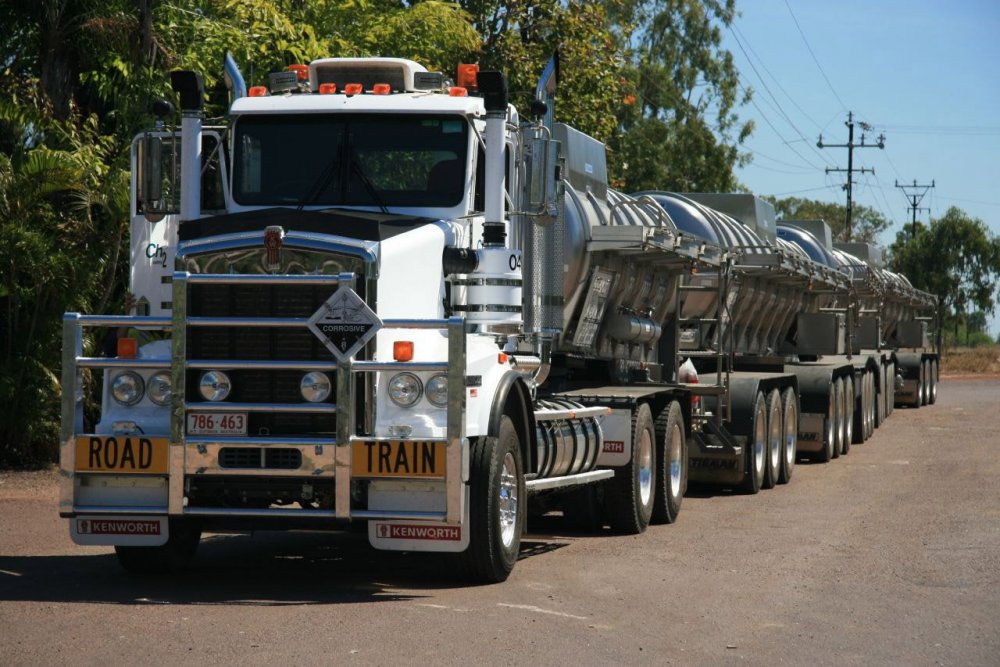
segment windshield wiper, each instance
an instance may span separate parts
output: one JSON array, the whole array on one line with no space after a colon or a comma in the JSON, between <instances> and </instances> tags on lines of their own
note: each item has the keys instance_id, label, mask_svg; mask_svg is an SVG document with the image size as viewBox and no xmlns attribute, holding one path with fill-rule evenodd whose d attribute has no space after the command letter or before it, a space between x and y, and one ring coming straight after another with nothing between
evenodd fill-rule
<instances>
[{"instance_id":1,"label":"windshield wiper","mask_svg":"<svg viewBox=\"0 0 1000 667\"><path fill-rule=\"evenodd\" d=\"M351 166L353 171L361 181L365 188L367 193L373 201L380 209L383 214L388 215L392 215L381 199L376 189L360 163L354 155L353 151L351 151Z\"/></svg>"}]
</instances>

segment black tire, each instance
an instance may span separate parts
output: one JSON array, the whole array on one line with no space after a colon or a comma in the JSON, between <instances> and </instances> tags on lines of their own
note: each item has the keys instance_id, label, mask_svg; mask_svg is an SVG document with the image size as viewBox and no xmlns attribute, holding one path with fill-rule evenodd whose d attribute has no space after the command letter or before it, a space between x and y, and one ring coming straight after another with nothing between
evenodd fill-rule
<instances>
[{"instance_id":1,"label":"black tire","mask_svg":"<svg viewBox=\"0 0 1000 667\"><path fill-rule=\"evenodd\" d=\"M782 405L780 393L776 388L769 393L767 400L768 423L767 430L767 448L765 454L765 468L762 488L771 489L777 484L780 473L782 460L783 426L782 421Z\"/></svg>"},{"instance_id":2,"label":"black tire","mask_svg":"<svg viewBox=\"0 0 1000 667\"><path fill-rule=\"evenodd\" d=\"M828 404L828 409L825 426L826 426L823 444L819 452L813 456L816 461L824 463L830 461L833 457L834 445L836 438L835 434L837 413L836 408L836 391L835 386L832 382L829 389Z\"/></svg>"},{"instance_id":3,"label":"black tire","mask_svg":"<svg viewBox=\"0 0 1000 667\"><path fill-rule=\"evenodd\" d=\"M855 405L853 376L848 376L844 378L845 386L846 411L845 418L845 426L846 428L845 439L848 445L853 444L855 436L854 421Z\"/></svg>"},{"instance_id":4,"label":"black tire","mask_svg":"<svg viewBox=\"0 0 1000 667\"><path fill-rule=\"evenodd\" d=\"M174 573L182 570L190 563L196 552L201 536L201 530L198 524L182 518L171 518L168 523L169 537L165 545L152 547L134 546L115 546L116 556L121 566L127 571L134 574L161 574Z\"/></svg>"},{"instance_id":5,"label":"black tire","mask_svg":"<svg viewBox=\"0 0 1000 667\"><path fill-rule=\"evenodd\" d=\"M755 494L759 492L763 485L765 468L767 437L767 407L763 393L758 392L755 400L750 434L747 440L745 462L745 471L743 487L749 494Z\"/></svg>"},{"instance_id":6,"label":"black tire","mask_svg":"<svg viewBox=\"0 0 1000 667\"><path fill-rule=\"evenodd\" d=\"M895 406L896 380L896 366L894 361L889 366L889 371L888 388L889 392L888 411L890 415L894 412Z\"/></svg>"},{"instance_id":7,"label":"black tire","mask_svg":"<svg viewBox=\"0 0 1000 667\"><path fill-rule=\"evenodd\" d=\"M497 436L476 439L470 446L470 544L461 555L461 565L467 579L482 583L497 583L507 579L517 560L521 537L525 523L527 500L520 448L520 439L512 420L506 415L502 415Z\"/></svg>"},{"instance_id":8,"label":"black tire","mask_svg":"<svg viewBox=\"0 0 1000 667\"><path fill-rule=\"evenodd\" d=\"M641 403L632 413L632 455L629 463L616 469L614 477L608 481L606 497L610 524L613 530L620 534L640 534L647 528L652 517L656 485L656 436L654 424L648 403Z\"/></svg>"},{"instance_id":9,"label":"black tire","mask_svg":"<svg viewBox=\"0 0 1000 667\"><path fill-rule=\"evenodd\" d=\"M833 382L831 398L834 404L834 439L831 454L832 460L840 457L843 445L843 436L845 431L844 422L843 398L844 396L843 379L838 379Z\"/></svg>"},{"instance_id":10,"label":"black tire","mask_svg":"<svg viewBox=\"0 0 1000 667\"><path fill-rule=\"evenodd\" d=\"M667 524L675 522L680 511L684 493L686 492L688 472L688 458L685 431L681 407L677 401L671 401L658 415L655 424L657 450L656 454L655 493L651 524Z\"/></svg>"},{"instance_id":11,"label":"black tire","mask_svg":"<svg viewBox=\"0 0 1000 667\"><path fill-rule=\"evenodd\" d=\"M874 416L874 424L875 428L879 428L885 420L885 409L884 405L885 397L885 376L884 371L879 373L876 383L876 398Z\"/></svg>"},{"instance_id":12,"label":"black tire","mask_svg":"<svg viewBox=\"0 0 1000 667\"><path fill-rule=\"evenodd\" d=\"M937 389L938 381L938 362L935 360L930 360L929 363L930 370L929 377L929 381L928 404L932 405L936 403L938 387Z\"/></svg>"},{"instance_id":13,"label":"black tire","mask_svg":"<svg viewBox=\"0 0 1000 667\"><path fill-rule=\"evenodd\" d=\"M782 450L782 463L778 480L779 484L787 484L791 479L797 455L797 445L799 405L798 398L793 388L788 388L783 393L783 402L782 419L784 438Z\"/></svg>"},{"instance_id":14,"label":"black tire","mask_svg":"<svg viewBox=\"0 0 1000 667\"><path fill-rule=\"evenodd\" d=\"M915 400L914 401L914 407L920 407L925 404L926 388L926 368L924 362L920 361L918 369L918 386Z\"/></svg>"},{"instance_id":15,"label":"black tire","mask_svg":"<svg viewBox=\"0 0 1000 667\"><path fill-rule=\"evenodd\" d=\"M852 444L862 444L865 440L864 398L866 394L864 383L864 374L859 379L857 395L852 398L852 408L851 412L852 426ZM854 381L852 377L850 384L853 393Z\"/></svg>"},{"instance_id":16,"label":"black tire","mask_svg":"<svg viewBox=\"0 0 1000 667\"><path fill-rule=\"evenodd\" d=\"M850 377L845 377L840 380L840 405L842 413L842 419L841 449L840 451L841 455L847 455L850 451L853 428L851 422L852 417L851 412L851 406L852 400L849 396L851 380Z\"/></svg>"}]
</instances>

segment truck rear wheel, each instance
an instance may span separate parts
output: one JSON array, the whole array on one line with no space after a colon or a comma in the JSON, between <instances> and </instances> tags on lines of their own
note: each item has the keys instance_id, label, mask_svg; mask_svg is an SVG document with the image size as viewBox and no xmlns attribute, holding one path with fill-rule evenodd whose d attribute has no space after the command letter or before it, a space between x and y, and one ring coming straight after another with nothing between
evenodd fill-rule
<instances>
[{"instance_id":1,"label":"truck rear wheel","mask_svg":"<svg viewBox=\"0 0 1000 667\"><path fill-rule=\"evenodd\" d=\"M918 366L918 384L915 397L913 404L914 407L920 407L925 404L926 384L926 376L925 365L923 361L921 361Z\"/></svg>"},{"instance_id":2,"label":"truck rear wheel","mask_svg":"<svg viewBox=\"0 0 1000 667\"><path fill-rule=\"evenodd\" d=\"M822 447L814 458L820 462L828 462L833 456L834 443L836 439L836 419L837 415L836 404L836 394L835 385L831 382L829 391L828 402L828 410L826 418L826 425L824 442Z\"/></svg>"},{"instance_id":3,"label":"truck rear wheel","mask_svg":"<svg viewBox=\"0 0 1000 667\"><path fill-rule=\"evenodd\" d=\"M852 433L850 403L852 403L848 397L850 377L845 377L838 381L839 385L839 392L842 428L841 435L841 446L840 453L844 455L848 454L850 449Z\"/></svg>"},{"instance_id":4,"label":"truck rear wheel","mask_svg":"<svg viewBox=\"0 0 1000 667\"><path fill-rule=\"evenodd\" d=\"M755 400L751 428L751 433L748 438L746 448L744 489L751 494L759 493L763 483L768 435L766 402L762 393L758 392Z\"/></svg>"},{"instance_id":5,"label":"truck rear wheel","mask_svg":"<svg viewBox=\"0 0 1000 667\"><path fill-rule=\"evenodd\" d=\"M764 479L761 488L768 489L773 488L777 483L781 468L783 432L781 415L782 411L782 405L779 391L775 389L769 393L767 401L768 422L767 431L767 444Z\"/></svg>"},{"instance_id":6,"label":"truck rear wheel","mask_svg":"<svg viewBox=\"0 0 1000 667\"><path fill-rule=\"evenodd\" d=\"M470 540L468 548L461 556L462 566L468 578L482 583L497 583L507 579L517 559L525 518L527 498L521 460L519 436L511 419L506 415L501 417L497 437L477 438L470 447Z\"/></svg>"},{"instance_id":7,"label":"truck rear wheel","mask_svg":"<svg viewBox=\"0 0 1000 667\"><path fill-rule=\"evenodd\" d=\"M784 440L782 450L783 455L781 469L778 480L779 484L786 484L790 481L797 455L798 415L799 410L798 400L794 389L788 387L783 394L783 414L782 419Z\"/></svg>"},{"instance_id":8,"label":"truck rear wheel","mask_svg":"<svg viewBox=\"0 0 1000 667\"><path fill-rule=\"evenodd\" d=\"M621 534L641 534L649 524L653 511L656 470L655 452L656 434L650 409L647 403L641 403L634 411L632 417L632 455L629 463L615 470L615 476L609 481L606 497L611 528Z\"/></svg>"},{"instance_id":9,"label":"truck rear wheel","mask_svg":"<svg viewBox=\"0 0 1000 667\"><path fill-rule=\"evenodd\" d=\"M169 539L164 545L152 547L136 546L116 546L115 551L120 565L127 571L134 574L160 574L177 572L185 568L194 556L201 537L200 526L182 518L170 518L169 523Z\"/></svg>"},{"instance_id":10,"label":"truck rear wheel","mask_svg":"<svg viewBox=\"0 0 1000 667\"><path fill-rule=\"evenodd\" d=\"M843 445L844 423L843 398L844 392L842 379L837 379L833 384L830 397L833 402L834 436L831 452L831 459L839 458Z\"/></svg>"},{"instance_id":11,"label":"truck rear wheel","mask_svg":"<svg viewBox=\"0 0 1000 667\"><path fill-rule=\"evenodd\" d=\"M677 519L687 484L687 450L682 411L677 401L671 401L661 412L656 421L655 428L657 441L656 462L656 489L651 522L656 524L673 523Z\"/></svg>"},{"instance_id":12,"label":"truck rear wheel","mask_svg":"<svg viewBox=\"0 0 1000 667\"><path fill-rule=\"evenodd\" d=\"M927 361L927 367L931 370L928 374L927 393L927 405L934 405L937 401L937 361L932 359Z\"/></svg>"},{"instance_id":13,"label":"truck rear wheel","mask_svg":"<svg viewBox=\"0 0 1000 667\"><path fill-rule=\"evenodd\" d=\"M845 413L845 448L849 448L854 441L854 415L855 409L854 384L852 375L844 378L845 388L845 401L844 405Z\"/></svg>"}]
</instances>

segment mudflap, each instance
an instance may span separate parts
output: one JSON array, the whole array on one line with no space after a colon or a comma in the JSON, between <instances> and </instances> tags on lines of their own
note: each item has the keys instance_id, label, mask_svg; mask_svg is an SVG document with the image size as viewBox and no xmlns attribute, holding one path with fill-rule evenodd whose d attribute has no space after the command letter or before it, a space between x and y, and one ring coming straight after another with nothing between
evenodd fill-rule
<instances>
[{"instance_id":1,"label":"mudflap","mask_svg":"<svg viewBox=\"0 0 1000 667\"><path fill-rule=\"evenodd\" d=\"M470 488L465 484L462 517L461 523L456 525L440 522L397 520L368 520L368 535L371 546L380 550L423 552L463 552L468 548L470 535L469 524ZM373 498L370 490L369 499L372 504ZM378 502L377 490L374 502ZM424 493L424 496L435 495Z\"/></svg>"}]
</instances>

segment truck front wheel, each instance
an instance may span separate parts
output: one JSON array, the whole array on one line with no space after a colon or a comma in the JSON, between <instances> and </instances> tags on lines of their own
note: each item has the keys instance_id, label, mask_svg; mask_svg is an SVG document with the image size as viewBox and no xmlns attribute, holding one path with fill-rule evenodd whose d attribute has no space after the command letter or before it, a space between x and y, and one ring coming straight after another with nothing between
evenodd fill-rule
<instances>
[{"instance_id":1,"label":"truck front wheel","mask_svg":"<svg viewBox=\"0 0 1000 667\"><path fill-rule=\"evenodd\" d=\"M525 518L527 499L522 468L519 436L511 419L505 414L500 421L497 437L479 438L470 445L470 543L462 558L464 569L470 579L485 583L497 583L507 579L517 559Z\"/></svg>"}]
</instances>

